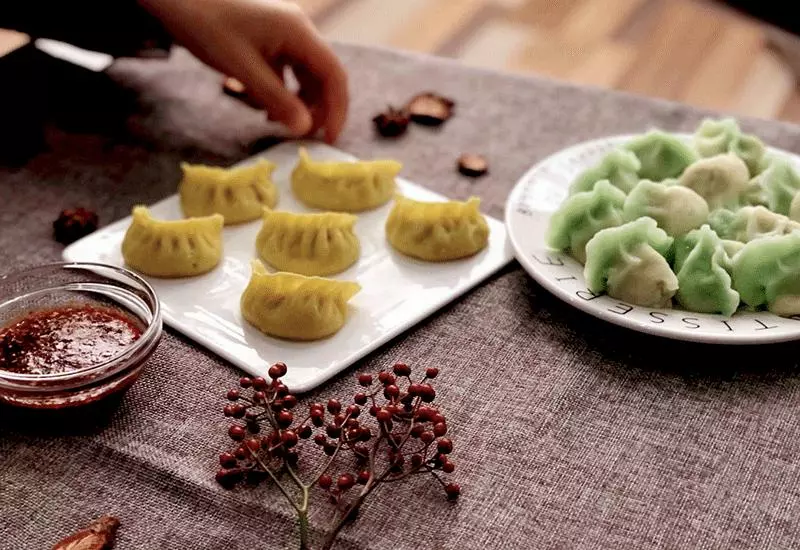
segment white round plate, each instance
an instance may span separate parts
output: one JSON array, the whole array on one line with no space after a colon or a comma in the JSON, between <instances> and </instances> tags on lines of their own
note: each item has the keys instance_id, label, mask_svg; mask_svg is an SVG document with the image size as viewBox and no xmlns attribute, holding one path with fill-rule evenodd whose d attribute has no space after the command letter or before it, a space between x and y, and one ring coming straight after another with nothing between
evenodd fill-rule
<instances>
[{"instance_id":1,"label":"white round plate","mask_svg":"<svg viewBox=\"0 0 800 550\"><path fill-rule=\"evenodd\" d=\"M567 196L569 185L581 171L599 162L606 153L636 136L628 135L610 137L578 144L552 155L530 169L515 186L506 204L505 221L516 257L527 272L543 287L568 304L606 321L644 333L680 340L720 344L749 344L772 343L800 339L800 316L783 318L767 312L738 311L731 317L690 312L685 310L646 308L625 303L605 295L595 295L587 289L583 273L583 266L566 254L549 249L545 242L545 236L552 214ZM769 148L770 152L788 156L800 168L800 158L785 151ZM684 134L677 134L688 142L691 136Z\"/></svg>"}]
</instances>

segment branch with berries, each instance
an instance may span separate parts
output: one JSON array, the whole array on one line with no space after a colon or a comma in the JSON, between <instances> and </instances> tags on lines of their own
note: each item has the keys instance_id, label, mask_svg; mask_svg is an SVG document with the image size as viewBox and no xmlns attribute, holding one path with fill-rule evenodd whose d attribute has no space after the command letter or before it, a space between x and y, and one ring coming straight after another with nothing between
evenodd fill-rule
<instances>
[{"instance_id":1,"label":"branch with berries","mask_svg":"<svg viewBox=\"0 0 800 550\"><path fill-rule=\"evenodd\" d=\"M357 377L360 388L346 407L334 398L325 403L313 403L302 415L295 412L298 400L281 381L288 371L285 364L277 363L268 370L270 381L260 377L239 379L240 388L228 390L224 414L239 421L229 427L228 434L235 444L234 450L220 454L216 481L227 488L269 480L276 486L297 514L301 550L310 550L309 513L312 489L324 491L334 508L322 549L332 548L341 529L356 518L366 498L382 485L424 475L441 485L449 500L457 500L461 491L457 484L446 481L441 474L451 474L456 467L449 457L454 445L446 435L448 430L446 418L433 403L437 395L431 381L438 376L438 368L428 368L416 382L409 366L398 362L391 371L382 371L375 377L366 373ZM299 467L300 452L316 449L321 464L305 473ZM349 463L344 472L335 472L341 463Z\"/></svg>"}]
</instances>

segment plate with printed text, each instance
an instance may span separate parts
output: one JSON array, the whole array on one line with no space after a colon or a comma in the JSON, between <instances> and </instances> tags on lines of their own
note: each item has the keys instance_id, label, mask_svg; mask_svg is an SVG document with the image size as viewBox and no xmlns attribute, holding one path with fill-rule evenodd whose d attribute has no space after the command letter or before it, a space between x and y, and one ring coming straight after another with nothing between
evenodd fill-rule
<instances>
[{"instance_id":1,"label":"plate with printed text","mask_svg":"<svg viewBox=\"0 0 800 550\"><path fill-rule=\"evenodd\" d=\"M678 305L664 308L642 307L613 298L604 293L595 293L587 288L583 266L566 252L553 250L546 245L546 236L552 215L567 197L570 185L581 172L595 165L611 151L638 136L634 134L604 138L582 143L557 152L531 168L519 181L510 195L506 205L505 220L515 255L523 267L540 285L563 301L602 320L643 333L680 340L719 344L753 344L789 341L800 338L800 316L781 317L770 312L753 310L742 306L731 316L701 313L680 309ZM767 147L767 152L784 156L800 169L800 158L788 152ZM672 134L689 144L692 136L687 134Z\"/></svg>"}]
</instances>

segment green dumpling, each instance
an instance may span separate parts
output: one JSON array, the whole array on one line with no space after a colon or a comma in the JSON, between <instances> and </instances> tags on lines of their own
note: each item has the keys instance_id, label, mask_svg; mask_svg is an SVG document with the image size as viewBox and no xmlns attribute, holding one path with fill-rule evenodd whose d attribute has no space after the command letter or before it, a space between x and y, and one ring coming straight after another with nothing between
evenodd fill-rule
<instances>
[{"instance_id":1,"label":"green dumpling","mask_svg":"<svg viewBox=\"0 0 800 550\"><path fill-rule=\"evenodd\" d=\"M567 198L552 216L546 238L547 245L554 249L565 251L582 264L586 261L585 245L599 230L623 224L622 212L626 194L606 180L600 180L591 191L577 193Z\"/></svg>"},{"instance_id":2,"label":"green dumpling","mask_svg":"<svg viewBox=\"0 0 800 550\"><path fill-rule=\"evenodd\" d=\"M729 258L733 259L737 253L741 251L746 244L740 241L726 239L722 239L721 241L726 252Z\"/></svg>"},{"instance_id":3,"label":"green dumpling","mask_svg":"<svg viewBox=\"0 0 800 550\"><path fill-rule=\"evenodd\" d=\"M641 217L645 216L655 219L659 227L671 235L675 236L682 235L702 225L706 220L709 214L709 209L705 200L691 189L675 185L669 186L643 179L626 197L623 212L625 221L633 221Z\"/></svg>"},{"instance_id":4,"label":"green dumpling","mask_svg":"<svg viewBox=\"0 0 800 550\"><path fill-rule=\"evenodd\" d=\"M580 192L591 191L598 181L606 180L626 194L639 182L638 170L642 167L638 157L630 151L622 149L615 149L609 153L596 165L579 174L570 187L569 191L570 195Z\"/></svg>"},{"instance_id":5,"label":"green dumpling","mask_svg":"<svg viewBox=\"0 0 800 550\"><path fill-rule=\"evenodd\" d=\"M761 140L755 136L743 134L733 141L730 147L730 152L736 155L744 161L747 166L751 176L756 176L763 170L763 166L762 162L765 155L766 148Z\"/></svg>"},{"instance_id":6,"label":"green dumpling","mask_svg":"<svg viewBox=\"0 0 800 550\"><path fill-rule=\"evenodd\" d=\"M706 223L699 229L694 230L676 241L674 267L679 287L675 297L678 303L687 310L700 313L720 313L729 317L736 311L740 302L739 294L732 288L732 282L729 272L732 268L732 263L727 253L723 241Z\"/></svg>"},{"instance_id":7,"label":"green dumpling","mask_svg":"<svg viewBox=\"0 0 800 550\"><path fill-rule=\"evenodd\" d=\"M764 167L764 160L766 149L762 141L755 136L743 133L735 119L728 117L720 119L704 119L695 131L693 138L694 146L700 156L706 158L728 153L732 153L743 160L751 177L760 173Z\"/></svg>"},{"instance_id":8,"label":"green dumpling","mask_svg":"<svg viewBox=\"0 0 800 550\"><path fill-rule=\"evenodd\" d=\"M697 160L697 154L680 139L670 134L656 130L651 130L645 134L628 142L625 147L636 155L642 165L639 174L640 178L658 182L666 179L680 176L688 166Z\"/></svg>"},{"instance_id":9,"label":"green dumpling","mask_svg":"<svg viewBox=\"0 0 800 550\"><path fill-rule=\"evenodd\" d=\"M629 303L646 307L667 307L678 289L678 281L667 260L673 244L673 238L660 229L652 218L644 217L626 224L600 231L590 240L586 247L587 256L584 274L589 289L596 293L606 292L609 296Z\"/></svg>"},{"instance_id":10,"label":"green dumpling","mask_svg":"<svg viewBox=\"0 0 800 550\"><path fill-rule=\"evenodd\" d=\"M701 157L710 157L726 153L730 151L730 145L736 137L742 133L736 120L732 118L715 119L705 118L697 128L693 136L693 142L695 148Z\"/></svg>"},{"instance_id":11,"label":"green dumpling","mask_svg":"<svg viewBox=\"0 0 800 550\"><path fill-rule=\"evenodd\" d=\"M787 235L771 236L749 242L736 256L733 263L733 286L739 293L742 301L752 308L766 308L777 315L788 316L800 314L800 232L794 232Z\"/></svg>"},{"instance_id":12,"label":"green dumpling","mask_svg":"<svg viewBox=\"0 0 800 550\"><path fill-rule=\"evenodd\" d=\"M787 234L800 228L800 223L791 220L787 217L773 212L762 206L747 206L735 211L724 209L715 210L710 213L708 220L709 225L721 238L746 243L762 237Z\"/></svg>"},{"instance_id":13,"label":"green dumpling","mask_svg":"<svg viewBox=\"0 0 800 550\"><path fill-rule=\"evenodd\" d=\"M751 189L749 173L745 163L735 155L728 153L700 160L688 167L679 179L679 185L691 189L704 198L711 210L722 208L737 208L742 205Z\"/></svg>"},{"instance_id":14,"label":"green dumpling","mask_svg":"<svg viewBox=\"0 0 800 550\"><path fill-rule=\"evenodd\" d=\"M793 221L800 222L800 193L797 193L792 200L788 217Z\"/></svg>"},{"instance_id":15,"label":"green dumpling","mask_svg":"<svg viewBox=\"0 0 800 550\"><path fill-rule=\"evenodd\" d=\"M800 176L794 168L791 162L784 158L775 158L767 169L754 179L754 183L761 186L764 192L767 205L771 211L789 216L792 202L800 189Z\"/></svg>"}]
</instances>

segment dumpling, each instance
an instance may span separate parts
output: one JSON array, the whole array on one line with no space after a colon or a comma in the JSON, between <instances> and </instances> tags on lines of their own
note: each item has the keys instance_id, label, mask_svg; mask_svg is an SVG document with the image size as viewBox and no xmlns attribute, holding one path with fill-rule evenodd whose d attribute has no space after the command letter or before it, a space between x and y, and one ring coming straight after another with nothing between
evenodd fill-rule
<instances>
[{"instance_id":1,"label":"dumpling","mask_svg":"<svg viewBox=\"0 0 800 550\"><path fill-rule=\"evenodd\" d=\"M306 275L331 275L344 271L358 260L360 252L359 240L353 230L357 219L355 215L344 213L295 213L265 209L263 216L263 223L256 239L256 248L261 259L279 271L291 272Z\"/></svg>"},{"instance_id":2,"label":"dumpling","mask_svg":"<svg viewBox=\"0 0 800 550\"><path fill-rule=\"evenodd\" d=\"M599 230L620 225L624 222L623 209L626 197L625 193L604 179L596 184L591 191L577 193L565 200L551 218L546 237L547 245L555 250L566 251L583 265L586 260L586 244Z\"/></svg>"},{"instance_id":3,"label":"dumpling","mask_svg":"<svg viewBox=\"0 0 800 550\"><path fill-rule=\"evenodd\" d=\"M785 215L789 215L792 202L800 189L800 176L794 168L791 162L783 158L775 158L767 169L755 178L754 182L761 186L764 191L767 205L771 211Z\"/></svg>"},{"instance_id":4,"label":"dumpling","mask_svg":"<svg viewBox=\"0 0 800 550\"><path fill-rule=\"evenodd\" d=\"M720 208L735 208L741 206L745 196L750 189L748 169L744 162L733 154L724 154L700 160L688 167L679 180L680 185L691 189L705 199L710 209L714 210Z\"/></svg>"},{"instance_id":5,"label":"dumpling","mask_svg":"<svg viewBox=\"0 0 800 550\"><path fill-rule=\"evenodd\" d=\"M598 181L606 180L627 194L634 188L639 181L638 173L641 168L641 163L636 155L630 151L622 149L615 149L606 155L599 164L588 169L578 175L571 185L569 191L570 195L580 192L591 191Z\"/></svg>"},{"instance_id":6,"label":"dumpling","mask_svg":"<svg viewBox=\"0 0 800 550\"><path fill-rule=\"evenodd\" d=\"M764 167L765 147L762 141L755 136L743 133L735 119L729 117L721 119L704 119L695 131L694 138L695 148L702 157L711 157L727 153L733 153L746 164L750 176L752 177L760 173Z\"/></svg>"},{"instance_id":7,"label":"dumpling","mask_svg":"<svg viewBox=\"0 0 800 550\"><path fill-rule=\"evenodd\" d=\"M741 133L738 123L734 118L727 117L722 119L715 119L707 118L702 121L695 131L693 138L695 148L702 158L711 157L726 153L730 151L730 145Z\"/></svg>"},{"instance_id":8,"label":"dumpling","mask_svg":"<svg viewBox=\"0 0 800 550\"><path fill-rule=\"evenodd\" d=\"M633 221L641 217L645 216L655 219L659 226L669 234L675 236L683 235L705 223L709 214L709 209L705 200L691 189L680 186L669 186L643 179L628 195L625 201L623 211L625 221Z\"/></svg>"},{"instance_id":9,"label":"dumpling","mask_svg":"<svg viewBox=\"0 0 800 550\"><path fill-rule=\"evenodd\" d=\"M278 190L271 178L276 165L266 160L262 159L252 164L238 167L227 168L181 163L183 176L179 186L179 193L182 210L187 217L207 216L216 213L223 215L226 226L255 220L259 218L264 207L272 208L277 204Z\"/></svg>"},{"instance_id":10,"label":"dumpling","mask_svg":"<svg viewBox=\"0 0 800 550\"><path fill-rule=\"evenodd\" d=\"M785 235L767 237L749 242L735 257L733 265L733 286L740 294L742 301L752 308L761 308L765 306L769 311L782 316L800 315L800 231Z\"/></svg>"},{"instance_id":11,"label":"dumpling","mask_svg":"<svg viewBox=\"0 0 800 550\"><path fill-rule=\"evenodd\" d=\"M473 197L464 202L457 201L439 202L421 202L398 195L386 221L385 230L389 243L401 253L425 261L448 261L468 257L476 254L487 246L490 230L486 220L479 210L480 199Z\"/></svg>"},{"instance_id":12,"label":"dumpling","mask_svg":"<svg viewBox=\"0 0 800 550\"><path fill-rule=\"evenodd\" d=\"M325 338L338 332L345 324L348 315L348 301L362 289L358 283L282 272L270 274L258 260L252 260L251 265L252 272L250 280L240 299L240 306L243 318L263 333L278 338L300 341L310 341Z\"/></svg>"},{"instance_id":13,"label":"dumpling","mask_svg":"<svg viewBox=\"0 0 800 550\"><path fill-rule=\"evenodd\" d=\"M793 221L800 222L800 193L797 193L792 200L790 205L789 218Z\"/></svg>"},{"instance_id":14,"label":"dumpling","mask_svg":"<svg viewBox=\"0 0 800 550\"><path fill-rule=\"evenodd\" d=\"M625 147L636 155L641 163L641 167L638 173L640 178L655 181L659 181L680 176L688 166L697 160L697 154L679 138L670 134L656 130L651 130L645 134L628 142Z\"/></svg>"},{"instance_id":15,"label":"dumpling","mask_svg":"<svg viewBox=\"0 0 800 550\"><path fill-rule=\"evenodd\" d=\"M729 272L733 267L723 242L715 232L706 224L677 240L675 247L675 260L674 267L679 287L675 297L678 303L686 309L697 313L720 313L729 317L737 310L740 300L738 292L732 289L732 282Z\"/></svg>"},{"instance_id":16,"label":"dumpling","mask_svg":"<svg viewBox=\"0 0 800 550\"><path fill-rule=\"evenodd\" d=\"M746 243L766 236L781 235L800 229L800 223L791 220L785 216L773 212L762 206L747 206L735 211L722 209L711 212L708 221L711 228L722 238Z\"/></svg>"},{"instance_id":17,"label":"dumpling","mask_svg":"<svg viewBox=\"0 0 800 550\"><path fill-rule=\"evenodd\" d=\"M745 245L743 242L734 240L722 239L721 241L728 257L732 259Z\"/></svg>"},{"instance_id":18,"label":"dumpling","mask_svg":"<svg viewBox=\"0 0 800 550\"><path fill-rule=\"evenodd\" d=\"M163 221L154 219L147 208L143 206L135 206L132 213L132 222L125 234L122 244L122 255L126 265L148 276L167 278L189 277L206 273L216 267L222 256L223 246L222 233L224 222L223 216L219 214L180 220Z\"/></svg>"},{"instance_id":19,"label":"dumpling","mask_svg":"<svg viewBox=\"0 0 800 550\"><path fill-rule=\"evenodd\" d=\"M291 175L292 190L297 198L307 206L324 210L358 212L376 208L389 202L395 192L395 178L403 166L395 160L381 160L350 162L328 161L323 162L311 160L305 148L300 148L299 153L299 161Z\"/></svg>"},{"instance_id":20,"label":"dumpling","mask_svg":"<svg viewBox=\"0 0 800 550\"><path fill-rule=\"evenodd\" d=\"M672 299L678 289L678 281L667 260L672 250L673 238L660 229L652 218L642 217L635 221L600 231L586 244L586 262L584 274L589 290L595 293L605 292L612 297L636 305L647 307L669 307Z\"/></svg>"},{"instance_id":21,"label":"dumpling","mask_svg":"<svg viewBox=\"0 0 800 550\"><path fill-rule=\"evenodd\" d=\"M730 152L734 154L743 160L747 166L751 176L757 176L763 169L763 159L765 155L765 147L762 141L755 136L743 134L731 143Z\"/></svg>"}]
</instances>

